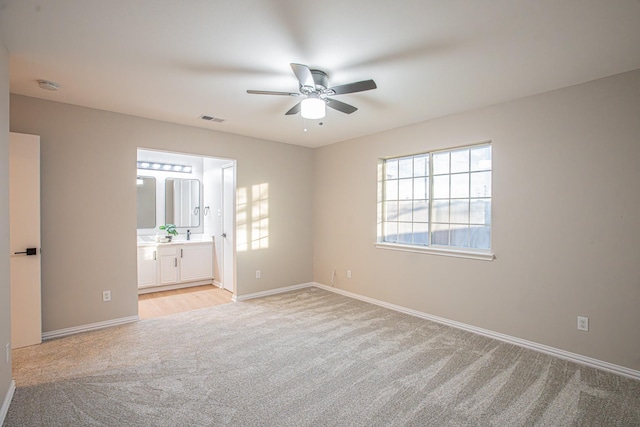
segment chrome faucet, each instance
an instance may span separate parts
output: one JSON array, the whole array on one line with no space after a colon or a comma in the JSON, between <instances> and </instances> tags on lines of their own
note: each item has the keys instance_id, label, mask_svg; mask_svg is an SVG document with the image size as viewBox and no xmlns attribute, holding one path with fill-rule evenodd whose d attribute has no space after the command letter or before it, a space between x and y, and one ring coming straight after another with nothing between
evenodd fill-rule
<instances>
[{"instance_id":1,"label":"chrome faucet","mask_svg":"<svg viewBox=\"0 0 640 427\"><path fill-rule=\"evenodd\" d=\"M190 240L191 232L190 230L187 230L187 236L186 240L190 241L188 240Z\"/></svg>"}]
</instances>

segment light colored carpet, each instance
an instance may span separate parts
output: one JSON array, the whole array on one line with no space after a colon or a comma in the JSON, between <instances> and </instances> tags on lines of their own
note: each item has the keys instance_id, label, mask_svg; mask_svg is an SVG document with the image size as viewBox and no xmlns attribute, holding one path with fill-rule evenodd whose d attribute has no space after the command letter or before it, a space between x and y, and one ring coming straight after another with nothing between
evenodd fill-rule
<instances>
[{"instance_id":1,"label":"light colored carpet","mask_svg":"<svg viewBox=\"0 0 640 427\"><path fill-rule=\"evenodd\" d=\"M571 426L640 426L640 381L636 381L389 310L315 288L310 288L265 298L193 311L54 340L35 346L14 351L14 376L17 388L4 425L9 426L345 426L413 425L418 426Z\"/></svg>"}]
</instances>

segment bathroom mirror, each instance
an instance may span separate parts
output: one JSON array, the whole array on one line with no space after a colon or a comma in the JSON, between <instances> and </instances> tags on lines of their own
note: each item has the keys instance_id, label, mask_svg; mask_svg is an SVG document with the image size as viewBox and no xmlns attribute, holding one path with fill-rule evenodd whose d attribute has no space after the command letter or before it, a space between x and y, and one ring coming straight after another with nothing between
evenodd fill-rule
<instances>
[{"instance_id":1,"label":"bathroom mirror","mask_svg":"<svg viewBox=\"0 0 640 427\"><path fill-rule=\"evenodd\" d=\"M137 176L137 229L155 228L156 224L156 180L154 177L142 176Z\"/></svg>"},{"instance_id":2,"label":"bathroom mirror","mask_svg":"<svg viewBox=\"0 0 640 427\"><path fill-rule=\"evenodd\" d=\"M166 186L165 197L165 224L174 224L178 227L198 227L200 224L200 181L196 179L167 178L165 182Z\"/></svg>"}]
</instances>

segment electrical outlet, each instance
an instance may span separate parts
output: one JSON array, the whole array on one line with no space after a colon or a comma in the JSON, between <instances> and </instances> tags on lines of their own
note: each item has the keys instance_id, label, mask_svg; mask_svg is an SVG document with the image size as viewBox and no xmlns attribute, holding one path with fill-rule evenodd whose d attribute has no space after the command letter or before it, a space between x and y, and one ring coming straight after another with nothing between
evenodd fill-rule
<instances>
[{"instance_id":1,"label":"electrical outlet","mask_svg":"<svg viewBox=\"0 0 640 427\"><path fill-rule=\"evenodd\" d=\"M352 274L351 270L347 270L346 273L347 278L350 279L352 278Z\"/></svg>"},{"instance_id":2,"label":"electrical outlet","mask_svg":"<svg viewBox=\"0 0 640 427\"><path fill-rule=\"evenodd\" d=\"M588 331L589 329L589 321L588 317L578 316L577 319L577 329L581 331Z\"/></svg>"},{"instance_id":3,"label":"electrical outlet","mask_svg":"<svg viewBox=\"0 0 640 427\"><path fill-rule=\"evenodd\" d=\"M111 301L111 294L110 290L105 290L107 291L103 291L103 298L102 296L103 302L107 302Z\"/></svg>"},{"instance_id":4,"label":"electrical outlet","mask_svg":"<svg viewBox=\"0 0 640 427\"><path fill-rule=\"evenodd\" d=\"M256 276L255 274L256 279L260 279L261 277L261 272L260 270L256 270Z\"/></svg>"}]
</instances>

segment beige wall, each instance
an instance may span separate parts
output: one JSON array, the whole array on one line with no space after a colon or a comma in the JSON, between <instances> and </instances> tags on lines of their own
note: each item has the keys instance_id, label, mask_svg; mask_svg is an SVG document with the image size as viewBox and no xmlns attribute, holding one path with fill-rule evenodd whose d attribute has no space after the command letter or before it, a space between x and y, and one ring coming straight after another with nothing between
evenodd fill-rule
<instances>
[{"instance_id":1,"label":"beige wall","mask_svg":"<svg viewBox=\"0 0 640 427\"><path fill-rule=\"evenodd\" d=\"M11 363L6 364L5 353L6 344L10 342L11 336L10 294L9 269L9 230L6 225L9 221L9 187L8 180L9 176L8 163L9 123L9 54L1 39L0 42L0 224L6 224L0 228L0 274L0 408L11 385Z\"/></svg>"},{"instance_id":2,"label":"beige wall","mask_svg":"<svg viewBox=\"0 0 640 427\"><path fill-rule=\"evenodd\" d=\"M638 254L640 231L640 70L537 96L435 120L317 149L314 153L314 281L329 285L333 267L338 269L337 288L420 311L640 370L640 264ZM376 159L486 141L493 140L493 247L497 260L490 262L376 249L373 245L376 239ZM576 331L577 315L590 317L590 332ZM353 271L353 279L346 279L345 270Z\"/></svg>"},{"instance_id":3,"label":"beige wall","mask_svg":"<svg viewBox=\"0 0 640 427\"><path fill-rule=\"evenodd\" d=\"M44 332L137 315L136 258L136 148L140 147L237 159L237 188L250 188L257 184L268 183L270 191L269 248L237 254L237 279L239 295L308 282L312 279L311 203L312 149L255 139L20 96L11 95L11 131L41 135L42 225L42 287ZM101 302L102 290L112 291L112 302ZM262 270L262 279L255 279L255 269Z\"/></svg>"}]
</instances>

